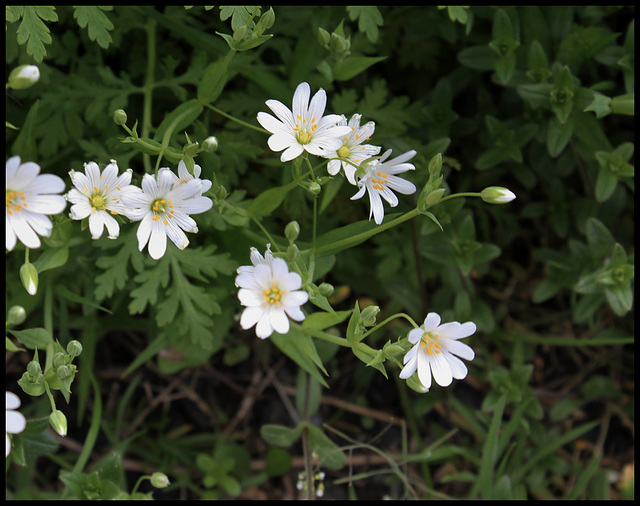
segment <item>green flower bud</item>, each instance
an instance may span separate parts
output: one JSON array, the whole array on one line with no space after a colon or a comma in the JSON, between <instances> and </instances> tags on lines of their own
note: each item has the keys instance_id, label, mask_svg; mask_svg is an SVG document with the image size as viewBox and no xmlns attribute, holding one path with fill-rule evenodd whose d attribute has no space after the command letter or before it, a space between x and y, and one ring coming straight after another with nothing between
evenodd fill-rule
<instances>
[{"instance_id":1,"label":"green flower bud","mask_svg":"<svg viewBox=\"0 0 640 506\"><path fill-rule=\"evenodd\" d=\"M269 11L265 12L261 17L260 21L264 29L268 29L272 27L275 22L275 13L271 7Z\"/></svg>"},{"instance_id":2,"label":"green flower bud","mask_svg":"<svg viewBox=\"0 0 640 506\"><path fill-rule=\"evenodd\" d=\"M502 187L488 187L481 191L481 196L482 200L488 203L493 204L502 204L507 203L515 199L516 197L514 193L507 189Z\"/></svg>"},{"instance_id":3,"label":"green flower bud","mask_svg":"<svg viewBox=\"0 0 640 506\"><path fill-rule=\"evenodd\" d=\"M127 116L126 112L122 109L117 109L113 114L113 120L116 125L121 126L126 124L127 120Z\"/></svg>"},{"instance_id":4,"label":"green flower bud","mask_svg":"<svg viewBox=\"0 0 640 506\"><path fill-rule=\"evenodd\" d=\"M60 365L56 370L56 374L60 380L64 379L68 377L72 374L72 369L67 365Z\"/></svg>"},{"instance_id":5,"label":"green flower bud","mask_svg":"<svg viewBox=\"0 0 640 506\"><path fill-rule=\"evenodd\" d=\"M163 488L167 487L170 483L169 479L164 473L160 472L154 472L150 478L151 484L156 488Z\"/></svg>"},{"instance_id":6,"label":"green flower bud","mask_svg":"<svg viewBox=\"0 0 640 506\"><path fill-rule=\"evenodd\" d=\"M67 357L66 353L58 352L54 354L52 361L53 366L57 368L57 367L68 364L67 363Z\"/></svg>"},{"instance_id":7,"label":"green flower bud","mask_svg":"<svg viewBox=\"0 0 640 506\"><path fill-rule=\"evenodd\" d=\"M315 181L310 183L309 182L308 189L312 194L317 195L321 192L321 185Z\"/></svg>"},{"instance_id":8,"label":"green flower bud","mask_svg":"<svg viewBox=\"0 0 640 506\"><path fill-rule=\"evenodd\" d=\"M42 374L35 377L31 376L28 371L25 371L22 376L18 381L19 386L21 387L24 392L31 396L36 397L42 395L45 391L45 387L43 383L43 378Z\"/></svg>"},{"instance_id":9,"label":"green flower bud","mask_svg":"<svg viewBox=\"0 0 640 506\"><path fill-rule=\"evenodd\" d=\"M80 342L76 340L71 340L68 344L66 348L68 354L73 358L77 357L78 356L82 353L83 349L83 348Z\"/></svg>"},{"instance_id":10,"label":"green flower bud","mask_svg":"<svg viewBox=\"0 0 640 506\"><path fill-rule=\"evenodd\" d=\"M40 76L40 72L38 67L34 65L22 65L15 68L10 74L8 79L9 87L16 90L29 88L39 80Z\"/></svg>"},{"instance_id":11,"label":"green flower bud","mask_svg":"<svg viewBox=\"0 0 640 506\"><path fill-rule=\"evenodd\" d=\"M216 191L215 194L216 199L221 201L225 199L228 195L228 193L224 186L220 185Z\"/></svg>"},{"instance_id":12,"label":"green flower bud","mask_svg":"<svg viewBox=\"0 0 640 506\"><path fill-rule=\"evenodd\" d=\"M375 324L376 318L380 311L380 308L377 306L368 306L362 310L360 317L361 317L361 320L365 326L371 326Z\"/></svg>"},{"instance_id":13,"label":"green flower bud","mask_svg":"<svg viewBox=\"0 0 640 506\"><path fill-rule=\"evenodd\" d=\"M319 27L318 29L317 36L318 42L324 47L328 49L329 48L329 44L331 40L331 36L328 31L324 30L324 29Z\"/></svg>"},{"instance_id":14,"label":"green flower bud","mask_svg":"<svg viewBox=\"0 0 640 506\"><path fill-rule=\"evenodd\" d=\"M326 283L322 283L318 286L318 290L321 295L325 297L329 297L333 294L334 290L334 286L330 284L325 282Z\"/></svg>"},{"instance_id":15,"label":"green flower bud","mask_svg":"<svg viewBox=\"0 0 640 506\"><path fill-rule=\"evenodd\" d=\"M65 415L61 411L56 409L49 416L49 420L50 424L55 431L61 436L66 436L67 432L67 421Z\"/></svg>"},{"instance_id":16,"label":"green flower bud","mask_svg":"<svg viewBox=\"0 0 640 506\"><path fill-rule=\"evenodd\" d=\"M205 152L211 153L215 152L218 148L218 139L214 136L208 136L203 142L202 146Z\"/></svg>"},{"instance_id":17,"label":"green flower bud","mask_svg":"<svg viewBox=\"0 0 640 506\"><path fill-rule=\"evenodd\" d=\"M442 154L438 153L432 157L429 163L428 169L431 176L436 177L439 175L442 167Z\"/></svg>"},{"instance_id":18,"label":"green flower bud","mask_svg":"<svg viewBox=\"0 0 640 506\"><path fill-rule=\"evenodd\" d=\"M392 344L389 342L384 346L383 350L386 356L391 358L392 357L397 357L404 354L405 352L404 348L401 346L397 344Z\"/></svg>"},{"instance_id":19,"label":"green flower bud","mask_svg":"<svg viewBox=\"0 0 640 506\"><path fill-rule=\"evenodd\" d=\"M38 283L38 274L36 269L34 265L29 262L25 262L21 267L19 272L20 278L24 287L29 294L33 296L37 293Z\"/></svg>"},{"instance_id":20,"label":"green flower bud","mask_svg":"<svg viewBox=\"0 0 640 506\"><path fill-rule=\"evenodd\" d=\"M246 25L243 25L234 31L233 35L233 39L236 41L241 41L244 37L246 30Z\"/></svg>"},{"instance_id":21,"label":"green flower bud","mask_svg":"<svg viewBox=\"0 0 640 506\"><path fill-rule=\"evenodd\" d=\"M289 261L295 261L297 258L299 253L299 249L298 248L295 244L291 244L287 249L286 256Z\"/></svg>"},{"instance_id":22,"label":"green flower bud","mask_svg":"<svg viewBox=\"0 0 640 506\"><path fill-rule=\"evenodd\" d=\"M285 236L288 240L292 242L296 240L300 232L300 227L297 221L294 220L288 223L285 228Z\"/></svg>"},{"instance_id":23,"label":"green flower bud","mask_svg":"<svg viewBox=\"0 0 640 506\"><path fill-rule=\"evenodd\" d=\"M425 393L429 391L429 389L425 388L423 384L420 381L418 377L417 373L411 376L411 377L407 379L407 385L413 390L419 393Z\"/></svg>"},{"instance_id":24,"label":"green flower bud","mask_svg":"<svg viewBox=\"0 0 640 506\"><path fill-rule=\"evenodd\" d=\"M28 363L27 368L27 372L32 378L36 378L43 373L40 365L38 361L34 360L33 360Z\"/></svg>"},{"instance_id":25,"label":"green flower bud","mask_svg":"<svg viewBox=\"0 0 640 506\"><path fill-rule=\"evenodd\" d=\"M25 309L21 306L16 305L11 307L8 312L7 317L7 326L14 326L22 324L26 319L26 313Z\"/></svg>"},{"instance_id":26,"label":"green flower bud","mask_svg":"<svg viewBox=\"0 0 640 506\"><path fill-rule=\"evenodd\" d=\"M185 145L183 149L183 153L188 157L192 158L196 156L198 152L199 148L199 144L197 142Z\"/></svg>"},{"instance_id":27,"label":"green flower bud","mask_svg":"<svg viewBox=\"0 0 640 506\"><path fill-rule=\"evenodd\" d=\"M334 32L331 34L329 46L332 52L339 54L344 53L348 51L350 47L350 41L341 36Z\"/></svg>"},{"instance_id":28,"label":"green flower bud","mask_svg":"<svg viewBox=\"0 0 640 506\"><path fill-rule=\"evenodd\" d=\"M425 200L426 205L428 206L432 206L438 203L442 198L443 193L445 192L445 188L439 188L428 194Z\"/></svg>"}]
</instances>

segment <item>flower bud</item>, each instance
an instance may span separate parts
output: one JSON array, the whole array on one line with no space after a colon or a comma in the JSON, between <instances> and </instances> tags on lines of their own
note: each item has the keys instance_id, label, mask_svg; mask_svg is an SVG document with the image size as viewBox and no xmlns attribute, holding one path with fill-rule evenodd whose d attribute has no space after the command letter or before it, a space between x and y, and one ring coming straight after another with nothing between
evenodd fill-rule
<instances>
[{"instance_id":1,"label":"flower bud","mask_svg":"<svg viewBox=\"0 0 640 506\"><path fill-rule=\"evenodd\" d=\"M271 7L268 12L266 12L261 16L260 21L264 29L268 29L272 27L275 21L275 13Z\"/></svg>"},{"instance_id":2,"label":"flower bud","mask_svg":"<svg viewBox=\"0 0 640 506\"><path fill-rule=\"evenodd\" d=\"M184 146L183 151L184 155L187 157L193 158L193 157L197 156L199 145L196 141L195 143L191 143ZM192 170L189 171L192 172ZM185 162L186 164L186 159Z\"/></svg>"},{"instance_id":3,"label":"flower bud","mask_svg":"<svg viewBox=\"0 0 640 506\"><path fill-rule=\"evenodd\" d=\"M292 242L296 240L300 232L300 227L297 221L294 220L288 223L285 228L285 236L288 240Z\"/></svg>"},{"instance_id":4,"label":"flower bud","mask_svg":"<svg viewBox=\"0 0 640 506\"><path fill-rule=\"evenodd\" d=\"M20 278L24 287L29 294L33 296L37 293L38 283L38 274L36 269L34 265L29 262L25 262L21 267L19 272Z\"/></svg>"},{"instance_id":5,"label":"flower bud","mask_svg":"<svg viewBox=\"0 0 640 506\"><path fill-rule=\"evenodd\" d=\"M241 41L244 37L246 30L246 25L243 25L234 31L233 35L233 39L236 41Z\"/></svg>"},{"instance_id":6,"label":"flower bud","mask_svg":"<svg viewBox=\"0 0 640 506\"><path fill-rule=\"evenodd\" d=\"M27 368L27 372L31 377L36 378L41 374L42 374L42 370L40 365L38 361L34 360L33 360L28 363Z\"/></svg>"},{"instance_id":7,"label":"flower bud","mask_svg":"<svg viewBox=\"0 0 640 506\"><path fill-rule=\"evenodd\" d=\"M38 81L40 77L40 72L38 67L34 65L22 65L17 67L10 73L8 81L9 85L12 89L25 89L30 87Z\"/></svg>"},{"instance_id":8,"label":"flower bud","mask_svg":"<svg viewBox=\"0 0 640 506\"><path fill-rule=\"evenodd\" d=\"M56 370L56 374L60 380L62 380L69 377L72 373L72 369L67 365L60 365Z\"/></svg>"},{"instance_id":9,"label":"flower bud","mask_svg":"<svg viewBox=\"0 0 640 506\"><path fill-rule=\"evenodd\" d=\"M7 315L7 326L14 326L22 324L26 319L26 313L25 309L21 306L15 305L10 308Z\"/></svg>"},{"instance_id":10,"label":"flower bud","mask_svg":"<svg viewBox=\"0 0 640 506\"><path fill-rule=\"evenodd\" d=\"M318 287L318 290L321 295L325 297L329 297L333 294L334 290L334 288L331 284L324 282L325 283L321 283Z\"/></svg>"},{"instance_id":11,"label":"flower bud","mask_svg":"<svg viewBox=\"0 0 640 506\"><path fill-rule=\"evenodd\" d=\"M67 432L67 421L65 415L61 411L56 409L49 416L49 420L50 424L55 431L61 436L66 436Z\"/></svg>"},{"instance_id":12,"label":"flower bud","mask_svg":"<svg viewBox=\"0 0 640 506\"><path fill-rule=\"evenodd\" d=\"M215 152L218 148L218 139L214 136L208 136L203 142L202 147L206 152L211 153Z\"/></svg>"},{"instance_id":13,"label":"flower bud","mask_svg":"<svg viewBox=\"0 0 640 506\"><path fill-rule=\"evenodd\" d=\"M67 345L66 349L68 354L73 358L74 358L78 356L82 353L83 349L83 348L80 342L76 340L71 340Z\"/></svg>"},{"instance_id":14,"label":"flower bud","mask_svg":"<svg viewBox=\"0 0 640 506\"><path fill-rule=\"evenodd\" d=\"M317 195L321 192L321 185L315 181L310 183L309 182L308 189L312 194Z\"/></svg>"},{"instance_id":15,"label":"flower bud","mask_svg":"<svg viewBox=\"0 0 640 506\"><path fill-rule=\"evenodd\" d=\"M384 346L383 350L386 356L391 358L392 357L397 357L405 353L405 349L401 346L397 344L392 344L389 342Z\"/></svg>"},{"instance_id":16,"label":"flower bud","mask_svg":"<svg viewBox=\"0 0 640 506\"><path fill-rule=\"evenodd\" d=\"M126 124L127 120L127 116L126 112L122 109L117 109L113 114L113 120L116 125L121 126Z\"/></svg>"},{"instance_id":17,"label":"flower bud","mask_svg":"<svg viewBox=\"0 0 640 506\"><path fill-rule=\"evenodd\" d=\"M416 373L406 380L407 381L407 385L413 390L419 393L425 393L429 391L429 389L425 387L424 386L420 381L418 377L418 374Z\"/></svg>"},{"instance_id":18,"label":"flower bud","mask_svg":"<svg viewBox=\"0 0 640 506\"><path fill-rule=\"evenodd\" d=\"M215 194L216 199L221 201L225 199L228 195L228 193L224 186L220 185L216 191Z\"/></svg>"},{"instance_id":19,"label":"flower bud","mask_svg":"<svg viewBox=\"0 0 640 506\"><path fill-rule=\"evenodd\" d=\"M361 320L365 326L371 326L375 324L376 318L380 310L379 306L372 305L374 306L368 306L362 310L360 317L361 317Z\"/></svg>"},{"instance_id":20,"label":"flower bud","mask_svg":"<svg viewBox=\"0 0 640 506\"><path fill-rule=\"evenodd\" d=\"M54 367L58 367L64 365L66 365L67 361L67 355L61 352L58 352L53 355L52 363Z\"/></svg>"},{"instance_id":21,"label":"flower bud","mask_svg":"<svg viewBox=\"0 0 640 506\"><path fill-rule=\"evenodd\" d=\"M298 248L295 244L291 244L287 249L286 256L288 261L295 261L297 258L299 253L299 249Z\"/></svg>"},{"instance_id":22,"label":"flower bud","mask_svg":"<svg viewBox=\"0 0 640 506\"><path fill-rule=\"evenodd\" d=\"M500 204L507 203L515 199L516 197L514 193L507 189L502 187L488 187L481 191L481 196L482 200L488 203L493 204Z\"/></svg>"},{"instance_id":23,"label":"flower bud","mask_svg":"<svg viewBox=\"0 0 640 506\"><path fill-rule=\"evenodd\" d=\"M338 54L347 52L350 47L350 41L341 36L333 31L330 38L330 42L329 46L332 51L333 52Z\"/></svg>"},{"instance_id":24,"label":"flower bud","mask_svg":"<svg viewBox=\"0 0 640 506\"><path fill-rule=\"evenodd\" d=\"M432 206L438 203L442 198L442 196L445 190L445 188L438 188L427 195L425 202L427 206Z\"/></svg>"},{"instance_id":25,"label":"flower bud","mask_svg":"<svg viewBox=\"0 0 640 506\"><path fill-rule=\"evenodd\" d=\"M442 166L442 153L438 153L432 157L429 163L428 169L431 176L436 178L440 173Z\"/></svg>"},{"instance_id":26,"label":"flower bud","mask_svg":"<svg viewBox=\"0 0 640 506\"><path fill-rule=\"evenodd\" d=\"M22 376L18 381L19 386L21 387L24 392L31 396L36 397L41 395L45 393L45 388L42 374L35 377L31 376L28 371L25 371Z\"/></svg>"},{"instance_id":27,"label":"flower bud","mask_svg":"<svg viewBox=\"0 0 640 506\"><path fill-rule=\"evenodd\" d=\"M328 31L324 30L324 29L319 27L318 29L317 36L318 42L324 47L328 49L330 41L331 41L331 36Z\"/></svg>"},{"instance_id":28,"label":"flower bud","mask_svg":"<svg viewBox=\"0 0 640 506\"><path fill-rule=\"evenodd\" d=\"M154 472L150 478L151 484L156 488L163 488L167 487L170 483L169 479L164 473L160 472Z\"/></svg>"}]
</instances>

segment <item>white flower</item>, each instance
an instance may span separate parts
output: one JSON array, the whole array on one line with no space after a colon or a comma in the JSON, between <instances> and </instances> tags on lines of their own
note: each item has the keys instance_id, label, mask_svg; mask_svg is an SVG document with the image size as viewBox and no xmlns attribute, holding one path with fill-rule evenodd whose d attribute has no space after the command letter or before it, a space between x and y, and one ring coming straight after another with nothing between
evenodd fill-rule
<instances>
[{"instance_id":1,"label":"white flower","mask_svg":"<svg viewBox=\"0 0 640 506\"><path fill-rule=\"evenodd\" d=\"M14 89L24 89L30 87L38 81L40 77L40 72L38 67L34 65L21 65L13 70L10 74L8 80L9 86Z\"/></svg>"},{"instance_id":2,"label":"white flower","mask_svg":"<svg viewBox=\"0 0 640 506\"><path fill-rule=\"evenodd\" d=\"M17 434L23 432L26 426L26 419L20 412L15 411L21 404L19 397L13 393L6 391L6 458L10 454L11 448L11 442L9 434Z\"/></svg>"},{"instance_id":3,"label":"white flower","mask_svg":"<svg viewBox=\"0 0 640 506\"><path fill-rule=\"evenodd\" d=\"M6 161L6 250L13 250L18 239L27 247L31 249L40 248L41 242L38 236L49 237L53 227L49 218L43 215L55 215L61 213L66 206L66 200L60 195L55 195L64 191L65 187L64 181L58 176L50 174L43 174L39 175L40 169L39 165L33 162L20 163L20 156L15 156Z\"/></svg>"},{"instance_id":4,"label":"white flower","mask_svg":"<svg viewBox=\"0 0 640 506\"><path fill-rule=\"evenodd\" d=\"M308 293L300 289L302 285L302 278L298 273L289 272L286 262L281 258L275 258L267 247L264 258L256 248L252 248L250 257L253 265L240 267L235 282L239 288L238 297L242 305L247 306L241 315L240 324L242 328L246 330L256 325L256 336L262 339L269 337L274 331L284 335L289 331L290 325L287 316L296 321L303 321L305 316L300 307L308 301Z\"/></svg>"},{"instance_id":5,"label":"white flower","mask_svg":"<svg viewBox=\"0 0 640 506\"><path fill-rule=\"evenodd\" d=\"M369 220L373 214L376 223L381 224L384 217L384 207L380 197L384 198L392 207L398 206L398 199L392 190L407 195L413 194L417 189L414 184L395 175L401 173L415 169L414 165L406 162L416 154L415 150L409 151L391 160L386 161L392 150L387 150L380 159L374 160L360 167L359 171L364 169L364 174L357 183L360 189L350 200L360 199L368 190L371 206Z\"/></svg>"},{"instance_id":6,"label":"white flower","mask_svg":"<svg viewBox=\"0 0 640 506\"><path fill-rule=\"evenodd\" d=\"M488 203L495 204L501 204L510 202L516 198L516 195L508 189L501 187L488 187L482 190L481 195L482 200Z\"/></svg>"},{"instance_id":7,"label":"white flower","mask_svg":"<svg viewBox=\"0 0 640 506\"><path fill-rule=\"evenodd\" d=\"M303 82L297 87L293 97L292 111L278 100L266 100L266 104L275 114L277 118L267 113L261 112L257 113L257 120L264 128L272 134L268 140L269 148L276 152L284 150L281 156L281 162L293 160L305 151L318 156L324 156L328 153L339 149L342 144L340 139L351 131L348 126L336 126L341 119L341 115L333 114L323 116L327 100L326 93L322 88L315 94L309 104L310 88L309 83Z\"/></svg>"},{"instance_id":8,"label":"white flower","mask_svg":"<svg viewBox=\"0 0 640 506\"><path fill-rule=\"evenodd\" d=\"M439 385L444 387L450 385L453 379L464 379L468 372L467 367L458 357L471 361L475 356L473 349L458 340L473 334L476 330L476 324L470 321L462 324L458 322L451 322L440 325L441 317L436 313L432 312L427 315L422 326L410 331L408 335L409 342L414 345L405 356L403 361L404 367L398 376L402 379L409 379L417 370L419 380L427 390L431 387L431 375Z\"/></svg>"},{"instance_id":9,"label":"white flower","mask_svg":"<svg viewBox=\"0 0 640 506\"><path fill-rule=\"evenodd\" d=\"M360 127L361 114L354 114L349 121L348 125L351 129L350 133L342 138L342 146L335 151L324 156L330 158L341 158L342 160L338 160L334 159L329 161L327 167L329 174L334 175L338 174L341 166L344 170L346 176L351 184L356 185L355 175L357 167L364 160L376 155L380 152L381 147L368 144L362 145L363 142L369 140L375 129L375 123L371 121ZM346 117L342 116L339 126L347 125ZM348 160L351 164L344 160Z\"/></svg>"},{"instance_id":10,"label":"white flower","mask_svg":"<svg viewBox=\"0 0 640 506\"><path fill-rule=\"evenodd\" d=\"M184 161L180 160L178 167L178 177L172 172L174 180L173 187L175 188L179 185L195 179L201 182L201 192L196 196L201 196L211 188L212 182L206 179L203 180L199 178L202 169L198 164L194 164L194 171L193 176L188 170Z\"/></svg>"},{"instance_id":11,"label":"white flower","mask_svg":"<svg viewBox=\"0 0 640 506\"><path fill-rule=\"evenodd\" d=\"M187 247L189 241L184 232L198 233L197 223L188 215L202 213L212 208L212 202L209 198L201 196L203 181L199 179L192 179L184 183L180 182L174 185L177 177L167 168L161 168L158 173L157 180L151 174L144 174L142 181L142 189L135 192L129 192L122 196L122 201L129 209L127 216L133 221L141 221L137 233L138 245L140 252L148 243L150 256L156 260L162 257L166 251L166 236L181 250Z\"/></svg>"},{"instance_id":12,"label":"white flower","mask_svg":"<svg viewBox=\"0 0 640 506\"><path fill-rule=\"evenodd\" d=\"M69 217L74 220L80 220L88 218L90 232L93 240L100 238L106 226L109 239L117 239L120 230L119 223L112 215L127 215L127 208L121 202L122 194L133 191L135 187L130 184L132 175L131 169L127 169L122 175L118 176L118 167L115 160L111 160L102 172L94 161L84 164L85 173L73 171L68 172L75 187L68 192L66 198L72 204Z\"/></svg>"}]
</instances>

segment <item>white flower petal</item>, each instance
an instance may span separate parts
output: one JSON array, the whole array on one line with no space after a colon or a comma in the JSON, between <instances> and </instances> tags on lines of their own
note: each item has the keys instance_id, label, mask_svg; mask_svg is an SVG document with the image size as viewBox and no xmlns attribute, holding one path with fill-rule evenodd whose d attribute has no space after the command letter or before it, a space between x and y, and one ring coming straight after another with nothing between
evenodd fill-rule
<instances>
[{"instance_id":1,"label":"white flower petal","mask_svg":"<svg viewBox=\"0 0 640 506\"><path fill-rule=\"evenodd\" d=\"M431 355L429 361L431 368L432 373L435 380L437 384L443 387L449 386L453 380L451 369L448 362L443 358L442 353L438 354Z\"/></svg>"}]
</instances>

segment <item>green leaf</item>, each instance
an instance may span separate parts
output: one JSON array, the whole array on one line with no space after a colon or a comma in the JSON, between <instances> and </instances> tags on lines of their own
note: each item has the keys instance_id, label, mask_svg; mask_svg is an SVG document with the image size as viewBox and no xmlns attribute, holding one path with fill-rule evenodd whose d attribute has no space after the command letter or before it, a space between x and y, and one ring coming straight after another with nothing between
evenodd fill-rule
<instances>
[{"instance_id":1,"label":"green leaf","mask_svg":"<svg viewBox=\"0 0 640 506\"><path fill-rule=\"evenodd\" d=\"M463 65L476 70L486 71L495 70L496 53L487 45L479 45L468 47L458 52L457 57L458 61Z\"/></svg>"},{"instance_id":2,"label":"green leaf","mask_svg":"<svg viewBox=\"0 0 640 506\"><path fill-rule=\"evenodd\" d=\"M282 186L271 188L263 192L254 199L247 210L247 214L251 217L256 218L268 215L273 211L279 207L287 193L297 186L297 181L291 181L291 182Z\"/></svg>"},{"instance_id":3,"label":"green leaf","mask_svg":"<svg viewBox=\"0 0 640 506\"><path fill-rule=\"evenodd\" d=\"M209 103L213 102L218 98L225 86L228 76L228 64L233 54L231 51L227 56L216 61L210 64L205 70L201 80L198 84L197 94L198 100L204 103Z\"/></svg>"},{"instance_id":4,"label":"green leaf","mask_svg":"<svg viewBox=\"0 0 640 506\"><path fill-rule=\"evenodd\" d=\"M111 11L113 7L103 6L74 6L74 18L77 19L78 25L82 28L88 27L88 34L91 41L97 41L100 47L107 49L112 41L109 31L114 29L114 26L103 11Z\"/></svg>"},{"instance_id":5,"label":"green leaf","mask_svg":"<svg viewBox=\"0 0 640 506\"><path fill-rule=\"evenodd\" d=\"M328 388L326 381L320 372L319 368L324 374L328 375L319 357L312 338L296 328L292 325L291 329L285 336L274 332L270 339L279 349L311 375L324 386Z\"/></svg>"},{"instance_id":6,"label":"green leaf","mask_svg":"<svg viewBox=\"0 0 640 506\"><path fill-rule=\"evenodd\" d=\"M590 250L594 258L602 259L611 254L616 243L614 237L605 225L601 221L594 217L590 217L586 223L585 231Z\"/></svg>"},{"instance_id":7,"label":"green leaf","mask_svg":"<svg viewBox=\"0 0 640 506\"><path fill-rule=\"evenodd\" d=\"M574 125L574 120L571 118L562 124L555 115L549 119L547 134L547 147L549 155L554 158L560 155L568 143L573 133Z\"/></svg>"},{"instance_id":8,"label":"green leaf","mask_svg":"<svg viewBox=\"0 0 640 506\"><path fill-rule=\"evenodd\" d=\"M44 57L47 53L44 44L51 44L52 40L49 29L42 20L49 21L58 21L58 17L54 7L50 6L24 6L23 9L22 21L17 31L17 42L21 45L27 42L27 54L31 55L37 63L42 62Z\"/></svg>"},{"instance_id":9,"label":"green leaf","mask_svg":"<svg viewBox=\"0 0 640 506\"><path fill-rule=\"evenodd\" d=\"M57 248L45 250L33 263L36 269L39 274L47 270L56 268L62 266L67 262L69 254L69 250L66 246L62 248Z\"/></svg>"},{"instance_id":10,"label":"green leaf","mask_svg":"<svg viewBox=\"0 0 640 506\"><path fill-rule=\"evenodd\" d=\"M86 298L74 293L67 288L63 285L57 285L55 288L55 293L73 302L76 302L105 312L109 314L113 314L110 310L99 305L94 302L87 299Z\"/></svg>"},{"instance_id":11,"label":"green leaf","mask_svg":"<svg viewBox=\"0 0 640 506\"><path fill-rule=\"evenodd\" d=\"M353 56L355 57L348 57L336 63L332 69L332 74L334 79L340 81L345 81L354 77L376 63L385 60L387 56L379 57Z\"/></svg>"},{"instance_id":12,"label":"green leaf","mask_svg":"<svg viewBox=\"0 0 640 506\"><path fill-rule=\"evenodd\" d=\"M596 200L599 202L606 202L613 194L618 185L619 178L614 174L608 170L601 168L598 172L595 187Z\"/></svg>"},{"instance_id":13,"label":"green leaf","mask_svg":"<svg viewBox=\"0 0 640 506\"><path fill-rule=\"evenodd\" d=\"M329 468L336 470L340 469L345 465L346 459L345 453L332 441L324 433L321 428L308 424L307 426L309 433L309 440L312 452L313 452L317 455L320 462Z\"/></svg>"},{"instance_id":14,"label":"green leaf","mask_svg":"<svg viewBox=\"0 0 640 506\"><path fill-rule=\"evenodd\" d=\"M346 310L344 311L334 312L333 314L329 312L318 312L308 315L302 324L302 328L321 330L337 325L343 321L351 314L352 310Z\"/></svg>"},{"instance_id":15,"label":"green leaf","mask_svg":"<svg viewBox=\"0 0 640 506\"><path fill-rule=\"evenodd\" d=\"M358 19L358 28L361 33L365 33L369 41L373 43L377 42L379 34L378 27L384 24L383 18L377 6L347 6L346 8L350 19L353 21Z\"/></svg>"},{"instance_id":16,"label":"green leaf","mask_svg":"<svg viewBox=\"0 0 640 506\"><path fill-rule=\"evenodd\" d=\"M36 100L30 109L25 119L21 130L12 146L12 154L21 156L21 162L37 160L38 158L38 150L35 139L36 135L36 127L38 123L38 111L40 101Z\"/></svg>"},{"instance_id":17,"label":"green leaf","mask_svg":"<svg viewBox=\"0 0 640 506\"><path fill-rule=\"evenodd\" d=\"M157 141L161 141L166 146L169 140L164 137L175 133L179 133L194 122L201 113L204 107L196 98L183 103L177 107L165 117L158 127L153 138Z\"/></svg>"},{"instance_id":18,"label":"green leaf","mask_svg":"<svg viewBox=\"0 0 640 506\"><path fill-rule=\"evenodd\" d=\"M260 435L269 444L280 447L289 447L299 438L305 425L304 423L300 423L296 427L291 428L275 424L265 424L260 427Z\"/></svg>"},{"instance_id":19,"label":"green leaf","mask_svg":"<svg viewBox=\"0 0 640 506\"><path fill-rule=\"evenodd\" d=\"M53 342L53 338L50 332L43 328L34 328L20 331L16 330L9 330L10 333L17 338L20 343L30 349L45 349L48 343Z\"/></svg>"}]
</instances>

